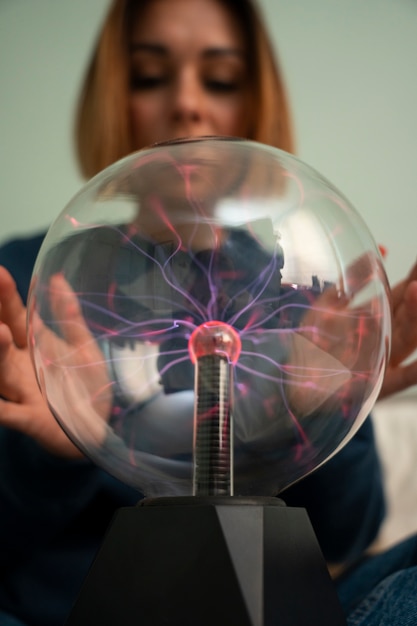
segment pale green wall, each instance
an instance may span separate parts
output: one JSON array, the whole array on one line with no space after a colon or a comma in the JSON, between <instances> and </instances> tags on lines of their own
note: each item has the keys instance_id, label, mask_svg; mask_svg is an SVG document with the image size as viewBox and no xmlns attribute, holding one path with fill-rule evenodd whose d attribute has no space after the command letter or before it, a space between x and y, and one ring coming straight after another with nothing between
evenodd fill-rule
<instances>
[{"instance_id":1,"label":"pale green wall","mask_svg":"<svg viewBox=\"0 0 417 626\"><path fill-rule=\"evenodd\" d=\"M417 74L417 1L410 0L263 0L262 5L267 16L288 82L295 115L300 157L318 169L343 191L363 215L377 240L388 247L387 269L391 279L396 280L404 274L416 257L417 211L416 191L417 147ZM107 5L107 0L0 0L0 240L46 227L81 185L71 151L71 116L78 85L94 34Z\"/></svg>"}]
</instances>

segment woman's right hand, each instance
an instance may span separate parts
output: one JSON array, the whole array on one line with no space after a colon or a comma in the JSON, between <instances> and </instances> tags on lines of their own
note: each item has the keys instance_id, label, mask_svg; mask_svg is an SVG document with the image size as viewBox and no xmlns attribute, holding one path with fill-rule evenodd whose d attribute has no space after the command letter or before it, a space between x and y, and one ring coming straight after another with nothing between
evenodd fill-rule
<instances>
[{"instance_id":1,"label":"woman's right hand","mask_svg":"<svg viewBox=\"0 0 417 626\"><path fill-rule=\"evenodd\" d=\"M68 458L79 458L83 456L80 450L71 442L54 417L40 391L27 343L26 328L26 309L17 291L15 282L10 274L4 267L0 267L0 425L20 431L31 437L52 454ZM79 310L72 302L73 314L80 316L80 333L88 333Z\"/></svg>"}]
</instances>

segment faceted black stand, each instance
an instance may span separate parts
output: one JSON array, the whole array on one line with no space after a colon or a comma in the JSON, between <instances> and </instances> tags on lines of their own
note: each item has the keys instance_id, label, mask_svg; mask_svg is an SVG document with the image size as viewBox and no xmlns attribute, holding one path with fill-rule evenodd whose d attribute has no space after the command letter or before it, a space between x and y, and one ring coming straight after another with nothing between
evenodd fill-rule
<instances>
[{"instance_id":1,"label":"faceted black stand","mask_svg":"<svg viewBox=\"0 0 417 626\"><path fill-rule=\"evenodd\" d=\"M318 544L305 510L301 508L287 508L282 500L274 498L244 498L224 496L213 497L159 498L145 500L135 507L123 508L118 511L65 626L250 626L347 626Z\"/></svg>"}]
</instances>

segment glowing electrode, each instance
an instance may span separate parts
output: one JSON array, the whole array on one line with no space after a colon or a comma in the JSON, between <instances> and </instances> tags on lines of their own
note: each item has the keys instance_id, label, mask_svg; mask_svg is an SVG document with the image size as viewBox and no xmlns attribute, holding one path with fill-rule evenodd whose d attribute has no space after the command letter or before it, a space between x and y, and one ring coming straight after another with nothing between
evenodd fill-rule
<instances>
[{"instance_id":1,"label":"glowing electrode","mask_svg":"<svg viewBox=\"0 0 417 626\"><path fill-rule=\"evenodd\" d=\"M191 335L189 342L189 350L191 359L195 365L195 391L196 397L194 417L194 461L193 494L198 496L209 495L233 495L233 420L232 416L233 394L233 367L239 357L241 346L240 336L229 324L216 321L209 321L198 326Z\"/></svg>"}]
</instances>

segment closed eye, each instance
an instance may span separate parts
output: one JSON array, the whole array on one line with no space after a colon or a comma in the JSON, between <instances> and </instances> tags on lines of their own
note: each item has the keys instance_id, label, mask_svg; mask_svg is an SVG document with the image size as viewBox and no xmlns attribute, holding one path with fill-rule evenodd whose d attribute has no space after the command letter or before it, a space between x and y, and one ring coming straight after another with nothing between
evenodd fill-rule
<instances>
[{"instance_id":1,"label":"closed eye","mask_svg":"<svg viewBox=\"0 0 417 626\"><path fill-rule=\"evenodd\" d=\"M130 86L133 91L140 90L151 90L165 85L168 80L166 76L162 75L146 75L142 76L132 76Z\"/></svg>"},{"instance_id":2,"label":"closed eye","mask_svg":"<svg viewBox=\"0 0 417 626\"><path fill-rule=\"evenodd\" d=\"M211 91L221 93L228 93L237 91L241 87L240 82L234 81L212 80L206 80L205 83L206 88Z\"/></svg>"}]
</instances>

